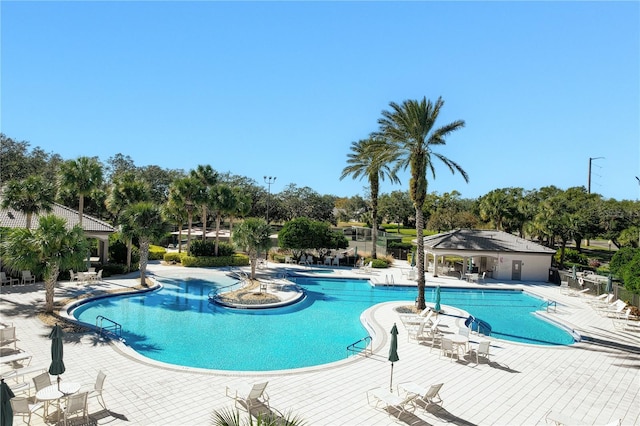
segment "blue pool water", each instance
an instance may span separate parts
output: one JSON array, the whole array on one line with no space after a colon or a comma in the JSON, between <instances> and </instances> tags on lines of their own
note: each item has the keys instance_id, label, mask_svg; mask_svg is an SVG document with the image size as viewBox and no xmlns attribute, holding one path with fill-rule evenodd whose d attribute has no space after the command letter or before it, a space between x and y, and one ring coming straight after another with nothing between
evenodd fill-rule
<instances>
[{"instance_id":1,"label":"blue pool water","mask_svg":"<svg viewBox=\"0 0 640 426\"><path fill-rule=\"evenodd\" d=\"M233 310L210 304L207 297L210 289L230 284L218 281L162 279L163 289L142 295L110 297L83 304L72 313L80 321L94 325L96 316L102 315L121 324L124 338L133 349L149 358L177 365L224 370L261 371L298 368L323 364L343 359L347 356L346 347L368 334L359 319L362 312L375 304L388 301L415 300L416 288L388 287L375 289L365 280L351 280L324 278L296 278L297 283L308 293L306 300L292 306L270 310ZM548 345L564 345L573 343L573 337L564 330L536 317L533 312L543 309L543 301L520 291L498 290L463 290L442 288L441 303L458 307L491 324L494 337L521 342ZM433 289L427 289L426 301L434 301L435 295Z\"/></svg>"}]
</instances>

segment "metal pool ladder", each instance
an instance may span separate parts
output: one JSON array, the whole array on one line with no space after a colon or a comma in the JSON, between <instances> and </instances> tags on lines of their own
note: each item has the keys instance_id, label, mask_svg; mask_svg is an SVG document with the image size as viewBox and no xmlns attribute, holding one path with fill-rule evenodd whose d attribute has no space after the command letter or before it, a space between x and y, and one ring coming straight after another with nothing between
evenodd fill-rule
<instances>
[{"instance_id":1,"label":"metal pool ladder","mask_svg":"<svg viewBox=\"0 0 640 426\"><path fill-rule=\"evenodd\" d=\"M347 353L348 357L352 352L355 355L362 354L367 357L372 355L372 350L371 346L372 340L371 336L367 336L347 346ZM365 344L364 349L362 347L358 345L364 342Z\"/></svg>"},{"instance_id":2,"label":"metal pool ladder","mask_svg":"<svg viewBox=\"0 0 640 426\"><path fill-rule=\"evenodd\" d=\"M100 334L102 334L105 332L114 335L119 338L123 337L122 336L122 325L112 320L101 315L96 317L96 326L99 330ZM108 325L102 325L106 321Z\"/></svg>"}]
</instances>

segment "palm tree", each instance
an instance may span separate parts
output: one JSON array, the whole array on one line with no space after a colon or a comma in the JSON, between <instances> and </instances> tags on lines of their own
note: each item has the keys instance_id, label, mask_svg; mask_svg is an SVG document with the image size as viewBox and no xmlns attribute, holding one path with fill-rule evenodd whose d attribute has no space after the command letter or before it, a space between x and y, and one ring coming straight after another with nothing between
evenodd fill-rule
<instances>
[{"instance_id":1,"label":"palm tree","mask_svg":"<svg viewBox=\"0 0 640 426\"><path fill-rule=\"evenodd\" d=\"M160 237L164 235L166 228L159 206L149 202L141 202L131 205L124 210L123 215L123 231L127 234L137 237L139 242L140 262L140 279L141 285L146 286L146 270L148 261L149 247L152 239Z\"/></svg>"},{"instance_id":2,"label":"palm tree","mask_svg":"<svg viewBox=\"0 0 640 426\"><path fill-rule=\"evenodd\" d=\"M236 245L246 251L249 255L251 268L251 279L255 279L255 273L259 251L263 250L270 250L270 241L269 237L271 229L266 220L259 218L247 218L235 229L233 240Z\"/></svg>"},{"instance_id":3,"label":"palm tree","mask_svg":"<svg viewBox=\"0 0 640 426\"><path fill-rule=\"evenodd\" d=\"M198 165L196 169L191 171L190 176L197 179L203 186L203 190L205 194L210 192L214 186L219 182L219 174L209 165ZM201 201L203 230L202 241L206 240L207 221L208 201L206 195Z\"/></svg>"},{"instance_id":4,"label":"palm tree","mask_svg":"<svg viewBox=\"0 0 640 426\"><path fill-rule=\"evenodd\" d=\"M216 426L301 426L306 425L306 421L298 415L288 412L283 415L278 415L274 412L262 413L258 413L254 420L253 416L250 413L247 418L243 421L238 410L223 409L219 411L215 410L211 416L212 424Z\"/></svg>"},{"instance_id":5,"label":"palm tree","mask_svg":"<svg viewBox=\"0 0 640 426\"><path fill-rule=\"evenodd\" d=\"M53 312L54 290L60 270L75 269L81 268L84 264L89 247L82 228L78 225L69 230L65 220L54 215L47 215L39 219L39 223L37 229L15 228L9 232L6 239L0 245L0 255L6 268L13 272L24 270L30 270L37 276L43 276L45 287L45 311L49 313Z\"/></svg>"},{"instance_id":6,"label":"palm tree","mask_svg":"<svg viewBox=\"0 0 640 426\"><path fill-rule=\"evenodd\" d=\"M81 157L76 160L69 160L61 164L60 169L60 187L78 194L79 200L79 222L82 226L84 205L84 197L91 194L93 191L101 186L103 178L103 171L102 166L96 158L85 157Z\"/></svg>"},{"instance_id":7,"label":"palm tree","mask_svg":"<svg viewBox=\"0 0 640 426\"><path fill-rule=\"evenodd\" d=\"M418 286L418 308L423 310L426 306L424 295L425 284L424 265L424 247L423 234L424 226L423 207L427 194L427 169L431 172L432 177L435 178L435 169L432 160L432 156L438 159L446 165L452 173L459 172L468 183L468 175L457 163L442 155L432 151L432 147L446 144L445 138L453 132L464 127L464 120L457 120L438 128L434 128L437 119L444 102L441 97L434 104L423 97L422 101L412 100L406 100L400 105L390 102L391 111L382 111L382 117L378 121L380 128L379 133L390 141L396 144L397 156L396 169L406 169L410 167L411 177L409 187L409 194L414 204L416 219Z\"/></svg>"},{"instance_id":8,"label":"palm tree","mask_svg":"<svg viewBox=\"0 0 640 426\"><path fill-rule=\"evenodd\" d=\"M115 177L108 196L105 203L108 210L118 219L127 206L140 202L146 201L150 201L150 191L147 183L137 178L133 172L126 172ZM124 235L123 231L122 236L127 246L127 271L130 271L131 264L132 242L132 235Z\"/></svg>"},{"instance_id":9,"label":"palm tree","mask_svg":"<svg viewBox=\"0 0 640 426\"><path fill-rule=\"evenodd\" d=\"M32 175L22 181L14 180L9 181L4 189L2 196L2 208L11 208L26 215L26 228L30 230L33 215L41 212L50 212L54 203L55 197L55 188L49 181L45 181L42 176L36 175Z\"/></svg>"},{"instance_id":10,"label":"palm tree","mask_svg":"<svg viewBox=\"0 0 640 426\"><path fill-rule=\"evenodd\" d=\"M187 234L187 248L190 244L193 215L193 208L200 203L202 199L202 186L199 180L193 177L186 177L175 180L169 193L173 192L176 200L181 200L184 205L187 212L188 227Z\"/></svg>"},{"instance_id":11,"label":"palm tree","mask_svg":"<svg viewBox=\"0 0 640 426\"><path fill-rule=\"evenodd\" d=\"M211 189L208 203L212 212L215 216L216 230L215 243L214 251L216 256L218 255L219 243L219 235L221 220L224 215L231 214L235 211L235 195L230 187L225 184L218 184Z\"/></svg>"},{"instance_id":12,"label":"palm tree","mask_svg":"<svg viewBox=\"0 0 640 426\"><path fill-rule=\"evenodd\" d=\"M236 217L245 217L251 210L251 204L252 200L250 196L240 187L232 187L233 195L233 209L229 213L229 226L230 236L233 232L233 222Z\"/></svg>"},{"instance_id":13,"label":"palm tree","mask_svg":"<svg viewBox=\"0 0 640 426\"><path fill-rule=\"evenodd\" d=\"M182 234L184 222L188 220L188 211L185 204L175 186L172 186L169 191L168 201L163 206L163 214L166 220L178 226L178 252L182 253Z\"/></svg>"},{"instance_id":14,"label":"palm tree","mask_svg":"<svg viewBox=\"0 0 640 426\"><path fill-rule=\"evenodd\" d=\"M392 150L393 146L388 143L384 138L376 137L370 137L369 139L352 142L351 149L352 152L348 154L347 166L343 169L340 180L344 179L347 175L352 175L353 179L367 177L370 186L372 227L372 248L371 255L375 260L377 253L378 201L380 180L384 180L387 176L392 183L401 183L395 171L388 166L396 160L397 151Z\"/></svg>"}]
</instances>

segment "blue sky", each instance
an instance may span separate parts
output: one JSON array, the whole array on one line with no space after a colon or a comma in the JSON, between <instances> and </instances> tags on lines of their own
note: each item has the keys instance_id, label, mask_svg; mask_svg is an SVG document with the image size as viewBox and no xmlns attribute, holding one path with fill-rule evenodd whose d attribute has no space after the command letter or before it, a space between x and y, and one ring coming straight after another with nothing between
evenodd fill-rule
<instances>
[{"instance_id":1,"label":"blue sky","mask_svg":"<svg viewBox=\"0 0 640 426\"><path fill-rule=\"evenodd\" d=\"M209 164L216 170L250 177L262 184L264 175L278 176L270 191L278 193L290 183L339 196L365 195L366 181L338 180L353 143L378 129L377 121L391 101L399 103L406 99L445 99L439 125L462 118L467 124L437 151L458 162L470 174L469 184L437 163L436 179L430 179L429 192L459 191L465 199L479 197L496 188L516 186L531 190L552 184L564 189L587 184L589 158L606 157L592 161L591 190L609 198L638 200L640 168L640 2L53 2L1 2L1 131L13 139L24 140L67 159L95 155L104 161L118 153L131 156L138 166L155 164L165 168L193 169L199 164ZM404 173L401 185L382 184L382 192L408 189L408 173Z\"/></svg>"}]
</instances>

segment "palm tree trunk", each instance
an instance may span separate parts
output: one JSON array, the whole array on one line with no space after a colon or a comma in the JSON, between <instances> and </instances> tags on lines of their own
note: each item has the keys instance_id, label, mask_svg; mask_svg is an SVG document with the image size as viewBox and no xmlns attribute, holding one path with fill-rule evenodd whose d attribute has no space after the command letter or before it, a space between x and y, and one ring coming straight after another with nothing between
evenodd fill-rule
<instances>
[{"instance_id":1,"label":"palm tree trunk","mask_svg":"<svg viewBox=\"0 0 640 426\"><path fill-rule=\"evenodd\" d=\"M207 207L203 205L202 214L203 230L202 241L205 242L206 240L207 220Z\"/></svg>"},{"instance_id":2,"label":"palm tree trunk","mask_svg":"<svg viewBox=\"0 0 640 426\"><path fill-rule=\"evenodd\" d=\"M216 256L218 256L219 240L220 223L221 219L221 215L217 213L216 218L216 228L215 245L215 249L214 251Z\"/></svg>"},{"instance_id":3,"label":"palm tree trunk","mask_svg":"<svg viewBox=\"0 0 640 426\"><path fill-rule=\"evenodd\" d=\"M31 213L27 213L26 216L26 228L29 229L31 228L32 218L33 214Z\"/></svg>"},{"instance_id":4,"label":"palm tree trunk","mask_svg":"<svg viewBox=\"0 0 640 426\"><path fill-rule=\"evenodd\" d=\"M45 313L53 313L54 307L54 298L55 286L59 273L59 266L54 263L46 273L44 278L45 290Z\"/></svg>"},{"instance_id":5,"label":"palm tree trunk","mask_svg":"<svg viewBox=\"0 0 640 426\"><path fill-rule=\"evenodd\" d=\"M422 310L426 308L425 295L425 282L424 259L424 240L423 236L424 222L422 208L416 207L416 226L417 248L416 252L417 258L416 257L417 275L417 282L418 296L416 301L418 310Z\"/></svg>"},{"instance_id":6,"label":"palm tree trunk","mask_svg":"<svg viewBox=\"0 0 640 426\"><path fill-rule=\"evenodd\" d=\"M127 243L127 272L129 272L131 271L131 267L132 247L132 239L133 238L129 237Z\"/></svg>"},{"instance_id":7,"label":"palm tree trunk","mask_svg":"<svg viewBox=\"0 0 640 426\"><path fill-rule=\"evenodd\" d=\"M79 197L79 222L80 226L82 226L83 220L83 215L84 199L84 195L80 194Z\"/></svg>"},{"instance_id":8,"label":"palm tree trunk","mask_svg":"<svg viewBox=\"0 0 640 426\"><path fill-rule=\"evenodd\" d=\"M140 279L141 285L145 287L147 286L146 281L146 270L148 262L148 257L150 241L149 237L141 237L140 242Z\"/></svg>"}]
</instances>

